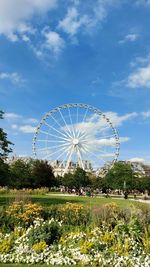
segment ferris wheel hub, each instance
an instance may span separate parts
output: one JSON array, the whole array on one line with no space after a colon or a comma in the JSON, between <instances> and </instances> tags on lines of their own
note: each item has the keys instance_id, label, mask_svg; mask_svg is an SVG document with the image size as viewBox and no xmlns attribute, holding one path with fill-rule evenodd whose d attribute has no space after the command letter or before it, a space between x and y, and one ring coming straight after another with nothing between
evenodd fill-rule
<instances>
[{"instance_id":1,"label":"ferris wheel hub","mask_svg":"<svg viewBox=\"0 0 150 267\"><path fill-rule=\"evenodd\" d=\"M79 143L79 141L76 137L74 140L73 138L73 143L74 145L78 145Z\"/></svg>"}]
</instances>

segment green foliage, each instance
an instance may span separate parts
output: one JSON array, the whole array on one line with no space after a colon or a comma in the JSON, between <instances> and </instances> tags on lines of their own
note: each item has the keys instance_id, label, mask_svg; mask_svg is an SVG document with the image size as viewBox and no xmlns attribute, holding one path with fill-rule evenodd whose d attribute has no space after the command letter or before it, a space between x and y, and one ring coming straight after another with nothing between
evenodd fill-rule
<instances>
[{"instance_id":1,"label":"green foliage","mask_svg":"<svg viewBox=\"0 0 150 267\"><path fill-rule=\"evenodd\" d=\"M6 254L11 250L12 246L13 243L11 239L4 239L6 240L2 240L0 243L0 253L2 254Z\"/></svg>"},{"instance_id":2,"label":"green foliage","mask_svg":"<svg viewBox=\"0 0 150 267\"><path fill-rule=\"evenodd\" d=\"M35 160L37 161L33 161L32 170L31 175L33 179L34 180L33 185L34 188L43 187L51 187L55 185L55 180L56 180L54 176L52 168L48 163L48 162L40 160Z\"/></svg>"},{"instance_id":3,"label":"green foliage","mask_svg":"<svg viewBox=\"0 0 150 267\"><path fill-rule=\"evenodd\" d=\"M0 157L5 157L3 158L7 157L8 153L12 152L12 148L10 147L12 144L11 142L7 140L7 132L6 134L2 128L0 128ZM0 111L0 119L3 119L3 116L4 112Z\"/></svg>"},{"instance_id":4,"label":"green foliage","mask_svg":"<svg viewBox=\"0 0 150 267\"><path fill-rule=\"evenodd\" d=\"M107 187L105 188L116 189L120 189L124 190L124 181L126 185L126 189L129 190L134 189L136 186L136 177L130 165L131 164L129 164L122 162L116 162L114 166L108 173L104 179L103 186Z\"/></svg>"},{"instance_id":5,"label":"green foliage","mask_svg":"<svg viewBox=\"0 0 150 267\"><path fill-rule=\"evenodd\" d=\"M37 243L32 246L32 249L37 253L43 252L48 246L45 241L40 241L42 242Z\"/></svg>"},{"instance_id":6,"label":"green foliage","mask_svg":"<svg viewBox=\"0 0 150 267\"><path fill-rule=\"evenodd\" d=\"M88 174L82 169L78 167L75 171L74 173L66 173L62 179L62 185L71 189L73 188L80 189L81 187L85 187L90 185L90 180Z\"/></svg>"},{"instance_id":7,"label":"green foliage","mask_svg":"<svg viewBox=\"0 0 150 267\"><path fill-rule=\"evenodd\" d=\"M0 185L6 185L10 186L10 187L18 189L29 188L33 188L50 187L54 186L56 181L55 176L54 178L52 167L45 161L39 160L35 160L37 161L31 160L26 162L21 159L12 162L9 167L7 164L2 164L0 163L0 169L2 165L2 166L3 173L4 172L6 167L8 167L8 170L6 170L6 175L10 177L9 182L7 179L7 185L4 180L5 184L1 181Z\"/></svg>"},{"instance_id":8,"label":"green foliage","mask_svg":"<svg viewBox=\"0 0 150 267\"><path fill-rule=\"evenodd\" d=\"M40 242L44 242L48 245L50 245L55 242L58 241L61 235L61 229L60 224L56 221L52 220L50 221L46 221L43 223L42 221L37 224L39 225L34 226L29 232L27 236L29 241L29 244L32 246Z\"/></svg>"},{"instance_id":9,"label":"green foliage","mask_svg":"<svg viewBox=\"0 0 150 267\"><path fill-rule=\"evenodd\" d=\"M4 161L1 157L0 160L0 186L6 186L10 184L10 172L9 165L5 162Z\"/></svg>"},{"instance_id":10,"label":"green foliage","mask_svg":"<svg viewBox=\"0 0 150 267\"><path fill-rule=\"evenodd\" d=\"M2 211L0 215L0 227L4 229L3 230L7 229L9 231L13 229L17 226L20 226L27 227L32 224L35 219L38 218L44 217L44 210L42 206L41 205L29 202L25 203L22 201L16 201L14 202L4 209Z\"/></svg>"},{"instance_id":11,"label":"green foliage","mask_svg":"<svg viewBox=\"0 0 150 267\"><path fill-rule=\"evenodd\" d=\"M10 186L17 188L26 188L32 186L31 166L31 164L29 163L27 163L20 159L19 159L15 161L10 165L11 179Z\"/></svg>"},{"instance_id":12,"label":"green foliage","mask_svg":"<svg viewBox=\"0 0 150 267\"><path fill-rule=\"evenodd\" d=\"M79 226L84 225L82 226L88 225L91 221L91 215L89 207L86 207L82 205L74 203L68 203L70 202L66 203L67 204L57 206L55 205L48 209L49 213L49 216L54 218L58 220L62 220L64 224L66 224L74 226Z\"/></svg>"}]
</instances>

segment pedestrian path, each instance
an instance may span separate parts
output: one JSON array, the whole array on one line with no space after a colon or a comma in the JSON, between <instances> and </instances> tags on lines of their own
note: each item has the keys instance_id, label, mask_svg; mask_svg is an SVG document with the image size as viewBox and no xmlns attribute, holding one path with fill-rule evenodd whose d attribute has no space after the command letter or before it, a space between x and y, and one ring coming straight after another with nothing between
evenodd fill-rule
<instances>
[{"instance_id":1,"label":"pedestrian path","mask_svg":"<svg viewBox=\"0 0 150 267\"><path fill-rule=\"evenodd\" d=\"M53 194L55 193L49 193L51 194L47 194L45 195L53 196L68 197L72 196L75 197L79 197L79 195L74 194L70 193L72 194L64 193L57 193ZM139 202L147 204L150 204L150 200L138 199L128 198L128 200L135 201L135 202ZM116 197L110 196L110 199L113 199L124 200L124 199L123 195L122 197ZM105 196L96 195L95 197L95 195L92 197L101 198L105 198Z\"/></svg>"}]
</instances>

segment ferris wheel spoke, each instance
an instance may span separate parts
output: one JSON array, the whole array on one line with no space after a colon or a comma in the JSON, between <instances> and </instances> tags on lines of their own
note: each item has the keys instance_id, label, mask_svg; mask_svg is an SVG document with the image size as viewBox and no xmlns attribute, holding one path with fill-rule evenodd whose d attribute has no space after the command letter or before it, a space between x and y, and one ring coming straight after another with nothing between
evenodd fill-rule
<instances>
[{"instance_id":1,"label":"ferris wheel spoke","mask_svg":"<svg viewBox=\"0 0 150 267\"><path fill-rule=\"evenodd\" d=\"M101 158L113 158L115 154L114 153L110 153L105 151L100 150L96 149L98 150L93 150L99 152ZM102 152L102 153L101 154L101 152Z\"/></svg>"},{"instance_id":2,"label":"ferris wheel spoke","mask_svg":"<svg viewBox=\"0 0 150 267\"><path fill-rule=\"evenodd\" d=\"M64 123L64 124L66 127L67 130L64 131L67 132L69 136L72 137L72 136L70 136L70 134L69 133L71 133L71 132L68 126L64 116L63 115L60 109L59 109L59 112ZM67 131L68 130L68 131Z\"/></svg>"},{"instance_id":3,"label":"ferris wheel spoke","mask_svg":"<svg viewBox=\"0 0 150 267\"><path fill-rule=\"evenodd\" d=\"M35 140L38 142L51 142L49 143L53 142L57 143L60 142L58 143L63 143L67 141L59 140L52 140L40 139Z\"/></svg>"},{"instance_id":4,"label":"ferris wheel spoke","mask_svg":"<svg viewBox=\"0 0 150 267\"><path fill-rule=\"evenodd\" d=\"M68 154L68 158L64 172L65 174L69 166L69 164L71 160L72 155L74 150L74 147L72 146Z\"/></svg>"},{"instance_id":5,"label":"ferris wheel spoke","mask_svg":"<svg viewBox=\"0 0 150 267\"><path fill-rule=\"evenodd\" d=\"M76 124L78 124L78 108L77 106L76 118Z\"/></svg>"},{"instance_id":6,"label":"ferris wheel spoke","mask_svg":"<svg viewBox=\"0 0 150 267\"><path fill-rule=\"evenodd\" d=\"M110 154L109 153L109 152L101 149L95 148L94 148L92 144L92 148L95 152L96 151L100 153L101 152L106 155ZM101 156L103 155L101 154L100 154ZM113 152L113 154L114 154L114 153Z\"/></svg>"},{"instance_id":7,"label":"ferris wheel spoke","mask_svg":"<svg viewBox=\"0 0 150 267\"><path fill-rule=\"evenodd\" d=\"M59 168L62 163L62 166L66 166L64 164L70 152L70 149L66 149L66 151L64 151L61 155L61 156L66 153L65 157L61 163L59 164ZM59 156L58 158L60 158Z\"/></svg>"},{"instance_id":8,"label":"ferris wheel spoke","mask_svg":"<svg viewBox=\"0 0 150 267\"><path fill-rule=\"evenodd\" d=\"M84 115L82 122L83 123L84 123L87 116L88 110L89 112L88 108L87 108Z\"/></svg>"},{"instance_id":9,"label":"ferris wheel spoke","mask_svg":"<svg viewBox=\"0 0 150 267\"><path fill-rule=\"evenodd\" d=\"M67 154L68 156L70 150L67 148L57 157L57 160L61 158L65 153L67 153L65 157L66 158L67 158ZM63 163L65 161L63 160L61 163ZM60 163L59 166L60 168Z\"/></svg>"},{"instance_id":10,"label":"ferris wheel spoke","mask_svg":"<svg viewBox=\"0 0 150 267\"><path fill-rule=\"evenodd\" d=\"M99 158L96 154L92 152L87 148L86 147L87 152L94 156L95 157L99 160L103 159L101 160L106 163L106 162L103 158Z\"/></svg>"},{"instance_id":11,"label":"ferris wheel spoke","mask_svg":"<svg viewBox=\"0 0 150 267\"><path fill-rule=\"evenodd\" d=\"M42 151L55 148L64 147L66 147L70 144L66 145L68 144L61 144L63 145L58 145L44 148L40 148L36 150L38 151Z\"/></svg>"},{"instance_id":12,"label":"ferris wheel spoke","mask_svg":"<svg viewBox=\"0 0 150 267\"><path fill-rule=\"evenodd\" d=\"M54 127L50 125L46 122L44 120L44 124L47 125L47 126L55 131L66 138L68 138L68 135L65 134L58 130Z\"/></svg>"},{"instance_id":13,"label":"ferris wheel spoke","mask_svg":"<svg viewBox=\"0 0 150 267\"><path fill-rule=\"evenodd\" d=\"M80 167L84 170L85 169L84 166L81 155L81 153L79 148L77 148L77 152L80 165Z\"/></svg>"},{"instance_id":14,"label":"ferris wheel spoke","mask_svg":"<svg viewBox=\"0 0 150 267\"><path fill-rule=\"evenodd\" d=\"M75 132L72 120L71 113L69 107L68 108L69 117L71 124L72 128L71 126L72 130L72 132L74 139L75 137Z\"/></svg>"},{"instance_id":15,"label":"ferris wheel spoke","mask_svg":"<svg viewBox=\"0 0 150 267\"><path fill-rule=\"evenodd\" d=\"M70 141L70 139L59 136L55 135L45 131L41 130L38 132L40 132L47 135L52 136L56 138L58 138L66 141Z\"/></svg>"},{"instance_id":16,"label":"ferris wheel spoke","mask_svg":"<svg viewBox=\"0 0 150 267\"><path fill-rule=\"evenodd\" d=\"M66 149L67 148L62 147L64 148L60 148L59 150L55 150L55 151L51 153L46 155L43 159L47 159L45 158L50 157L53 155L62 151Z\"/></svg>"},{"instance_id":17,"label":"ferris wheel spoke","mask_svg":"<svg viewBox=\"0 0 150 267\"><path fill-rule=\"evenodd\" d=\"M65 133L67 135L72 138L72 137L69 133L64 130L63 127L63 125L62 125L51 115L52 118L57 124L62 130L63 128L63 130Z\"/></svg>"},{"instance_id":18,"label":"ferris wheel spoke","mask_svg":"<svg viewBox=\"0 0 150 267\"><path fill-rule=\"evenodd\" d=\"M93 139L93 134L92 136L88 133L86 133L82 131L81 132L81 136L78 136L82 138L83 137L91 138L92 137Z\"/></svg>"}]
</instances>

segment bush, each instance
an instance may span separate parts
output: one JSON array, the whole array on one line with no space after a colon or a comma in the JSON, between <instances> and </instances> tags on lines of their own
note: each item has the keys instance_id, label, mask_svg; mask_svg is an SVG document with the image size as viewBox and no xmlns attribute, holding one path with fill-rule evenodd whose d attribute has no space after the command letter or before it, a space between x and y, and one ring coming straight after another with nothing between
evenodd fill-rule
<instances>
[{"instance_id":1,"label":"bush","mask_svg":"<svg viewBox=\"0 0 150 267\"><path fill-rule=\"evenodd\" d=\"M3 216L4 214L3 219L6 225L10 226L10 228L13 228L18 225L23 226L28 226L37 218L42 218L44 211L44 210L39 204L31 203L32 202L25 203L22 201L18 201L20 202L14 202L8 207L7 207L5 211L4 209Z\"/></svg>"},{"instance_id":2,"label":"bush","mask_svg":"<svg viewBox=\"0 0 150 267\"><path fill-rule=\"evenodd\" d=\"M84 205L80 205L68 202L64 205L55 206L57 205L52 206L49 210L49 216L54 218L60 221L61 219L64 224L76 226L85 226L91 222L91 216L90 209L87 207L82 206Z\"/></svg>"},{"instance_id":3,"label":"bush","mask_svg":"<svg viewBox=\"0 0 150 267\"><path fill-rule=\"evenodd\" d=\"M33 245L37 244L34 247L38 248L40 242L40 247L42 245L41 242L45 242L48 245L50 245L55 242L58 241L61 235L61 225L58 221L54 221L54 219L49 220L51 221L47 221L43 222L42 220L37 223L32 227L27 236L29 241L29 245L33 246Z\"/></svg>"}]
</instances>

